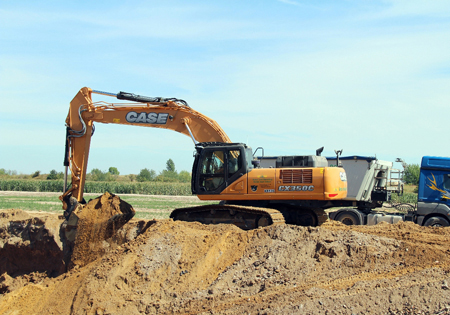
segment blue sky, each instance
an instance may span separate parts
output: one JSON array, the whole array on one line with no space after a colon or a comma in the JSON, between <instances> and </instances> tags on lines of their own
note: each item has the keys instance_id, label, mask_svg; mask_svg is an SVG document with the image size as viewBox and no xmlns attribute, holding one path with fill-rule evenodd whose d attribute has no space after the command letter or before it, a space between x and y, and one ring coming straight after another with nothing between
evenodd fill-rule
<instances>
[{"instance_id":1,"label":"blue sky","mask_svg":"<svg viewBox=\"0 0 450 315\"><path fill-rule=\"evenodd\" d=\"M38 170L45 174L53 169L63 171L65 121L70 101L82 86L115 93L123 91L149 96L174 97L184 99L195 109L217 121L233 141L246 143L254 148L263 147L266 155L296 155L313 154L318 147L325 146L324 156L332 156L335 149L344 149L343 155L368 155L391 161L400 156L408 163L419 163L423 155L450 156L444 140L448 123L450 98L450 1L302 1L298 0L228 1L0 1L0 168L28 174ZM121 174L137 173L144 168L161 171L170 157L174 160L177 170L191 170L193 143L189 138L171 131L151 128L96 124L88 169L97 168L105 171L111 166L117 167Z\"/></svg>"}]
</instances>

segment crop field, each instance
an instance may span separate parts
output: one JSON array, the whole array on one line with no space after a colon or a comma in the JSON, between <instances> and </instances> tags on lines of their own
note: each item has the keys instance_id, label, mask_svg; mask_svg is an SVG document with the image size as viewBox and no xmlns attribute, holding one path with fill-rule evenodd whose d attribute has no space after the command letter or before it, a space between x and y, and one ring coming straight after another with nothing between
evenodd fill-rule
<instances>
[{"instance_id":1,"label":"crop field","mask_svg":"<svg viewBox=\"0 0 450 315\"><path fill-rule=\"evenodd\" d=\"M87 193L96 193L101 194L105 192L108 192L116 194L135 194L158 195L172 195L191 196L191 190L190 183L168 182L106 182L86 181L84 191ZM62 192L64 185L62 180L41 180L19 179L0 179L0 191L17 191L40 192Z\"/></svg>"}]
</instances>

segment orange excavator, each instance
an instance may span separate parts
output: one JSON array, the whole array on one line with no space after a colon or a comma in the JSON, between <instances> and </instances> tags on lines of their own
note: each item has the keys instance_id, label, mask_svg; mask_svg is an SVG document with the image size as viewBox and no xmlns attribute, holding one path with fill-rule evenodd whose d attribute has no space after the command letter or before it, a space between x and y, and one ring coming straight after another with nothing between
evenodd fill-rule
<instances>
[{"instance_id":1,"label":"orange excavator","mask_svg":"<svg viewBox=\"0 0 450 315\"><path fill-rule=\"evenodd\" d=\"M272 224L283 223L311 226L321 225L327 218L325 209L333 206L333 201L345 198L347 194L347 184L345 170L339 167L328 167L326 159L319 154L307 156L281 156L277 158L276 167L264 168L260 166L260 160L255 158L251 148L242 143L232 143L220 126L213 120L191 108L185 101L174 98L148 97L122 92L118 94L98 91L85 87L79 91L70 104L69 113L66 120L65 183L65 190L61 198L67 220L77 205L84 202L83 196L91 139L94 128L94 122L119 124L168 129L190 136L195 145L195 159L193 164L191 185L192 193L202 200L217 200L219 204L176 209L169 216L175 220L196 221L207 224L227 223L236 225L243 229L251 229ZM125 102L119 103L93 102L92 94L97 94L114 97ZM68 167L71 173L71 185L67 183Z\"/></svg>"}]
</instances>

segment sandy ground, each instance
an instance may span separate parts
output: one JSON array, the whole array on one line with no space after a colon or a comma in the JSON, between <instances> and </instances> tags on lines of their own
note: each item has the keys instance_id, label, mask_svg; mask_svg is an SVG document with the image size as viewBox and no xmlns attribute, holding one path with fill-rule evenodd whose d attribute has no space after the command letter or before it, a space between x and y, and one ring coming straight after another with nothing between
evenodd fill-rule
<instances>
[{"instance_id":1,"label":"sandy ground","mask_svg":"<svg viewBox=\"0 0 450 315\"><path fill-rule=\"evenodd\" d=\"M96 245L103 249L95 259L86 253L94 248L85 248L87 260L77 264L67 273L62 257L58 230L61 220L54 214L36 214L10 209L0 211L0 314L430 314L450 314L450 229L422 227L406 222L393 225L385 223L370 227L360 226L349 227L333 221L328 221L320 227L301 227L289 225L276 225L244 232L233 225L206 225L168 220L147 221L134 219L118 230L114 237Z\"/></svg>"}]
</instances>

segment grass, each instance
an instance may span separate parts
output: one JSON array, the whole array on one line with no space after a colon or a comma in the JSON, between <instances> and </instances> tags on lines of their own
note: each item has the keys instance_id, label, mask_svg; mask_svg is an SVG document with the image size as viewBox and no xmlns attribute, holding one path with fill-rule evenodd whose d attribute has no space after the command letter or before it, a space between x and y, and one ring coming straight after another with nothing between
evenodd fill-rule
<instances>
[{"instance_id":1,"label":"grass","mask_svg":"<svg viewBox=\"0 0 450 315\"><path fill-rule=\"evenodd\" d=\"M413 185L405 184L404 187L404 193L416 193L417 195L417 187L418 189L417 185Z\"/></svg>"},{"instance_id":2,"label":"grass","mask_svg":"<svg viewBox=\"0 0 450 315\"><path fill-rule=\"evenodd\" d=\"M57 196L53 197L22 196L0 196L0 209L20 209L30 211L36 211L55 212L62 211L62 205Z\"/></svg>"},{"instance_id":3,"label":"grass","mask_svg":"<svg viewBox=\"0 0 450 315\"><path fill-rule=\"evenodd\" d=\"M135 218L146 219L158 219L169 218L170 212L176 208L196 206L214 203L200 200L194 196L185 197L167 196L125 195L118 195L124 201L132 205L136 212ZM35 211L57 213L63 214L62 204L58 198L61 193L47 193L43 195L32 193L21 193L18 195L0 194L0 209L21 209L27 211ZM97 193L84 194L86 201L100 196Z\"/></svg>"},{"instance_id":4,"label":"grass","mask_svg":"<svg viewBox=\"0 0 450 315\"><path fill-rule=\"evenodd\" d=\"M415 193L405 193L401 196L396 195L398 194L393 194L391 199L392 203L401 203L416 204L417 202L417 194Z\"/></svg>"},{"instance_id":5,"label":"grass","mask_svg":"<svg viewBox=\"0 0 450 315\"><path fill-rule=\"evenodd\" d=\"M401 203L416 204L417 202L417 186L415 185L404 185L404 189L402 197L396 194L392 194L392 202L395 203Z\"/></svg>"}]
</instances>

